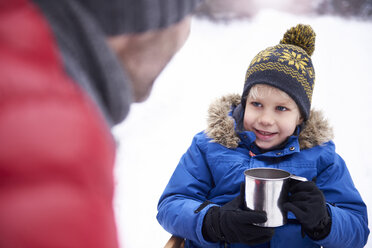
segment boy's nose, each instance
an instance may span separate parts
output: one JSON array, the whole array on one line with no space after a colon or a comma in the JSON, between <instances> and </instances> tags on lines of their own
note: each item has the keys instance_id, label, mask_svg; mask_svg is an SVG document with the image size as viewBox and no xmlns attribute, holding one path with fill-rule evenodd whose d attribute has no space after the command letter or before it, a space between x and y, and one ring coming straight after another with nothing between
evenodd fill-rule
<instances>
[{"instance_id":1,"label":"boy's nose","mask_svg":"<svg viewBox=\"0 0 372 248\"><path fill-rule=\"evenodd\" d=\"M259 119L260 124L267 126L272 125L274 124L274 120L271 114L265 111L266 112L263 112Z\"/></svg>"}]
</instances>

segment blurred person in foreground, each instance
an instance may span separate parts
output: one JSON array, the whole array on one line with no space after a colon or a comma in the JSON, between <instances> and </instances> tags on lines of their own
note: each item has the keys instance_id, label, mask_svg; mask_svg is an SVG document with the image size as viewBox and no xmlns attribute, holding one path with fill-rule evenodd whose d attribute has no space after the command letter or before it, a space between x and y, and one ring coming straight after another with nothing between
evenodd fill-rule
<instances>
[{"instance_id":1,"label":"blurred person in foreground","mask_svg":"<svg viewBox=\"0 0 372 248\"><path fill-rule=\"evenodd\" d=\"M118 242L112 202L114 186L113 169L116 145L110 130L112 126L123 121L128 113L131 102L144 101L150 93L153 82L172 57L184 43L189 33L191 15L201 0L121 0L105 1L83 0L70 1L66 0L53 1L47 0L1 0L0 5L0 189L0 247L55 248L59 247L80 248L118 248Z\"/></svg>"}]
</instances>

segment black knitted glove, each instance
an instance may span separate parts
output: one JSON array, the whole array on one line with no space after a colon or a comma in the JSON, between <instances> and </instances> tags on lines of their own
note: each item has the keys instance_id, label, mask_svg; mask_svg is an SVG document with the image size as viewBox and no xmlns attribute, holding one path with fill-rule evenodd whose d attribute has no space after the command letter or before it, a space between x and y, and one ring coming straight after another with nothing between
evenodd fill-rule
<instances>
[{"instance_id":1,"label":"black knitted glove","mask_svg":"<svg viewBox=\"0 0 372 248\"><path fill-rule=\"evenodd\" d=\"M211 242L227 241L229 243L242 243L250 245L260 244L270 241L274 233L274 228L266 228L253 225L252 223L262 223L267 220L266 213L264 212L253 211L246 208L244 202L244 183L241 188L241 192L239 196L221 207L211 207L208 211L204 219L202 230L205 239Z\"/></svg>"},{"instance_id":2,"label":"black knitted glove","mask_svg":"<svg viewBox=\"0 0 372 248\"><path fill-rule=\"evenodd\" d=\"M289 211L293 212L299 222L301 223L302 229L311 239L315 240L319 240L325 238L329 234L331 227L331 219L328 212L324 196L322 192L317 187L314 182L310 181L300 182L290 185L289 191L291 195L289 197L287 202L283 204L283 209Z\"/></svg>"}]
</instances>

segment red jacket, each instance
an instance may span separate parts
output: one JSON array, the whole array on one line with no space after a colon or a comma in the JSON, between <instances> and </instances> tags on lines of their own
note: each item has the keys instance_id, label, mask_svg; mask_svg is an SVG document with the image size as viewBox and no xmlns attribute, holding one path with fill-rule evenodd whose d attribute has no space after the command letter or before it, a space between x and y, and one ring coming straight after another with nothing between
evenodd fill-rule
<instances>
[{"instance_id":1,"label":"red jacket","mask_svg":"<svg viewBox=\"0 0 372 248\"><path fill-rule=\"evenodd\" d=\"M56 44L48 24L37 8L29 0L0 0L0 247L13 248L56 248L60 247L83 248L117 248L117 241L112 202L113 196L113 168L115 153L115 142L103 117L91 100L65 73Z\"/></svg>"}]
</instances>

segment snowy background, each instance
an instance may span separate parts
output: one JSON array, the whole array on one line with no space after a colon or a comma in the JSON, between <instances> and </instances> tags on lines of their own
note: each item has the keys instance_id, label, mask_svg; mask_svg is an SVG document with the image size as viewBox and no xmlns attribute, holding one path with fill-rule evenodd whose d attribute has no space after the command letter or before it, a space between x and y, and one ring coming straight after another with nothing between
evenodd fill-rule
<instances>
[{"instance_id":1,"label":"snowy background","mask_svg":"<svg viewBox=\"0 0 372 248\"><path fill-rule=\"evenodd\" d=\"M372 180L371 133L372 121L372 22L364 22L324 16L320 17L298 16L283 12L266 9L257 13L254 17L247 20L216 24L206 20L198 19L193 20L190 36L185 45L159 77L150 97L145 103L132 105L131 112L125 122L115 128L114 133L119 144L115 173L116 183L115 208L121 245L126 248L163 247L170 236L158 223L156 219L158 200L180 158L189 146L194 135L205 128L207 110L211 101L220 96L229 93L241 93L246 70L252 58L261 50L277 44L287 29L299 23L310 24L317 34L315 51L312 57L316 73L316 81L313 99L313 107L324 111L325 115L334 127L337 152L345 159L354 181L369 209L369 218L372 222ZM365 246L372 248L372 240Z\"/></svg>"}]
</instances>

